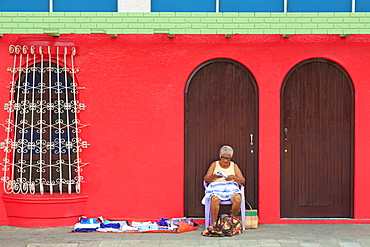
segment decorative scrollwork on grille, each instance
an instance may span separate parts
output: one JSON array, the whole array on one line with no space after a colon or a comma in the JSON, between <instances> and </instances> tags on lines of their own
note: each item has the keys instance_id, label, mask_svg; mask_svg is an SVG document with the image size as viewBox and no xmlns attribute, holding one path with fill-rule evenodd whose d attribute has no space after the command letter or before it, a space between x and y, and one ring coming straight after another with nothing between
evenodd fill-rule
<instances>
[{"instance_id":1,"label":"decorative scrollwork on grille","mask_svg":"<svg viewBox=\"0 0 370 247\"><path fill-rule=\"evenodd\" d=\"M8 114L8 118L4 124L0 124L5 129L7 136L5 140L0 143L0 148L5 152L5 157L1 163L3 175L1 179L6 193L20 193L24 194L45 193L80 193L84 177L80 174L88 163L81 162L80 152L90 145L79 136L82 128L88 126L79 122L77 115L87 107L77 99L77 84L75 80L75 74L80 70L74 67L75 48L61 47L43 47L11 45L8 50L13 56L13 66L7 69L12 75L10 86L10 100L4 104L4 109ZM59 50L64 52L59 55Z\"/></svg>"}]
</instances>

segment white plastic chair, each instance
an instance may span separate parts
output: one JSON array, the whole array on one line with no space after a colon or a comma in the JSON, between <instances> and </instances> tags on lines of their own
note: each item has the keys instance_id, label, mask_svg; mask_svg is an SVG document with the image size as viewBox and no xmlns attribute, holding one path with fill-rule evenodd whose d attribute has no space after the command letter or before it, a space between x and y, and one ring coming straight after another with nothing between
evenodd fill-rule
<instances>
[{"instance_id":1,"label":"white plastic chair","mask_svg":"<svg viewBox=\"0 0 370 247\"><path fill-rule=\"evenodd\" d=\"M210 200L212 198L207 198L209 199L205 200L205 228L208 228L209 225L212 224L212 216L210 208L211 205ZM242 229L245 230L245 204L244 187L243 185L239 185L241 192L242 199L241 200L240 212L242 221ZM232 205L232 204L231 200L222 200L220 203L220 205ZM204 188L206 189L208 185L209 184L204 181Z\"/></svg>"}]
</instances>

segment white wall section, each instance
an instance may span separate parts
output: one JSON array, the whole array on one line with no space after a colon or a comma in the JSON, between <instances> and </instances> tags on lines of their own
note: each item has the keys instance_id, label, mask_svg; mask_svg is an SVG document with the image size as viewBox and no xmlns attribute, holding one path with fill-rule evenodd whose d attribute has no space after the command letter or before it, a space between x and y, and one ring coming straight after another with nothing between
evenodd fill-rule
<instances>
[{"instance_id":1,"label":"white wall section","mask_svg":"<svg viewBox=\"0 0 370 247\"><path fill-rule=\"evenodd\" d=\"M118 0L118 12L151 12L151 0Z\"/></svg>"}]
</instances>

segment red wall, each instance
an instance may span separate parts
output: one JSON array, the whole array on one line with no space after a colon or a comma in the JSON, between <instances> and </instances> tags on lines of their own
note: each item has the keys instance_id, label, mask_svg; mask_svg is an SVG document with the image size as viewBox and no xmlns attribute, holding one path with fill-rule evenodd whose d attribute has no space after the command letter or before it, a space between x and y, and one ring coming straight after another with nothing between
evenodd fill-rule
<instances>
[{"instance_id":1,"label":"red wall","mask_svg":"<svg viewBox=\"0 0 370 247\"><path fill-rule=\"evenodd\" d=\"M367 177L370 172L369 160L370 120L370 109L369 105L370 91L368 62L370 57L370 35L357 35L341 38L337 35L299 35L284 38L279 35L235 35L231 38L226 38L222 35L178 35L174 38L169 38L165 35L121 35L116 38L112 38L106 35L64 35L73 39L78 47L78 54L75 65L82 70L76 75L80 86L87 88L79 92L79 100L87 105L87 109L80 114L81 123L91 125L82 130L81 137L90 143L90 147L81 153L82 161L91 163L84 168L83 174L85 181L81 190L88 195L85 215L126 218L155 219L162 217L183 217L184 204L184 90L188 77L199 65L208 60L218 58L227 58L235 60L246 66L255 77L259 90L259 212L262 223L300 223L305 221L285 221L280 219L280 177L280 88L285 76L292 67L301 61L312 58L327 58L343 66L352 78L355 90L355 167L354 210L356 222L366 222L362 219L370 219L370 211L368 210L370 181ZM12 58L8 52L8 46L15 43L20 36L16 35L5 35L0 40L0 102L5 103L9 97L9 89L5 88L10 82L11 74L5 70L12 65ZM8 224L3 203L0 199L0 224ZM6 111L0 111L0 122L4 123L7 116ZM0 129L0 140L5 139L5 131Z\"/></svg>"}]
</instances>

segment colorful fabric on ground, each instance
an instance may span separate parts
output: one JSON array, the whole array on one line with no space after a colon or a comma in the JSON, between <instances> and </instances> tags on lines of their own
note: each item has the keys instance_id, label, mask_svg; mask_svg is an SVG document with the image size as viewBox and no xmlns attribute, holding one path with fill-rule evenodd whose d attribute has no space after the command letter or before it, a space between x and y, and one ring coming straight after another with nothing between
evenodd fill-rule
<instances>
[{"instance_id":1,"label":"colorful fabric on ground","mask_svg":"<svg viewBox=\"0 0 370 247\"><path fill-rule=\"evenodd\" d=\"M89 218L82 216L81 218L80 216L78 223L74 225L76 226L73 228L78 229L91 229L95 230L100 227L100 223L101 223L99 219L97 218ZM86 230L81 230L84 231Z\"/></svg>"},{"instance_id":2,"label":"colorful fabric on ground","mask_svg":"<svg viewBox=\"0 0 370 247\"><path fill-rule=\"evenodd\" d=\"M100 232L129 233L127 232L133 233L137 232L144 233L154 232L161 233L159 232L174 233L178 233L195 230L198 228L198 224L191 219L182 218L180 219L167 219L161 218L160 222L144 221L130 221L132 222L121 220L105 220L98 218L103 222L99 224L98 227L92 228L88 228L84 227L91 224L86 224L88 222L94 222L94 220L89 221L85 219L84 223L82 225L80 220L75 226L71 233L78 232ZM96 226L96 224L92 224L92 225Z\"/></svg>"},{"instance_id":3,"label":"colorful fabric on ground","mask_svg":"<svg viewBox=\"0 0 370 247\"><path fill-rule=\"evenodd\" d=\"M204 198L202 200L202 204L206 205L205 204L206 200L210 199L213 196L217 196L219 199L224 200L228 200L236 193L242 194L241 193L239 186L236 182L230 181L227 182L213 182L208 185L206 189Z\"/></svg>"}]
</instances>

